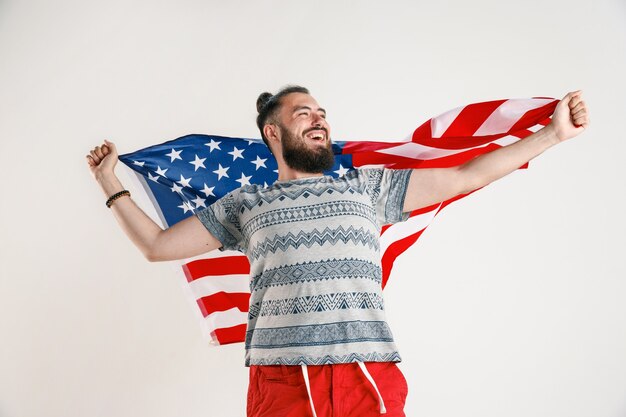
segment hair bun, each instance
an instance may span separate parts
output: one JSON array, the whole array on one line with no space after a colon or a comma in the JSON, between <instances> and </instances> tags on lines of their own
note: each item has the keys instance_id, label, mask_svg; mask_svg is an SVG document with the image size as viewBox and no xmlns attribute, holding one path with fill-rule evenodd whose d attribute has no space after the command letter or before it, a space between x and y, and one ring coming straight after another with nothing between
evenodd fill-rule
<instances>
[{"instance_id":1,"label":"hair bun","mask_svg":"<svg viewBox=\"0 0 626 417\"><path fill-rule=\"evenodd\" d=\"M260 113L265 106L270 100L273 96L270 92L264 92L259 95L259 96L256 103L257 112Z\"/></svg>"}]
</instances>

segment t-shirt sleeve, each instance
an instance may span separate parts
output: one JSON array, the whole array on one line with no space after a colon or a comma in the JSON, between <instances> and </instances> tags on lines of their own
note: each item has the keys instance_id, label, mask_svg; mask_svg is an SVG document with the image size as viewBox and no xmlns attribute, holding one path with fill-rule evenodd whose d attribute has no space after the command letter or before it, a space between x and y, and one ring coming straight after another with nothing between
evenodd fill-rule
<instances>
[{"instance_id":1,"label":"t-shirt sleeve","mask_svg":"<svg viewBox=\"0 0 626 417\"><path fill-rule=\"evenodd\" d=\"M205 209L200 211L195 214L201 222L212 235L222 243L220 250L242 250L241 244L242 240L242 236L237 206L238 191L236 190L228 194L218 200Z\"/></svg>"},{"instance_id":2,"label":"t-shirt sleeve","mask_svg":"<svg viewBox=\"0 0 626 417\"><path fill-rule=\"evenodd\" d=\"M372 169L360 169L360 175L363 175L366 183L366 188L376 212L377 220L380 226L387 224L391 224L407 220L409 216L409 212L403 213L403 208L409 181L412 170L406 169L370 168Z\"/></svg>"}]
</instances>

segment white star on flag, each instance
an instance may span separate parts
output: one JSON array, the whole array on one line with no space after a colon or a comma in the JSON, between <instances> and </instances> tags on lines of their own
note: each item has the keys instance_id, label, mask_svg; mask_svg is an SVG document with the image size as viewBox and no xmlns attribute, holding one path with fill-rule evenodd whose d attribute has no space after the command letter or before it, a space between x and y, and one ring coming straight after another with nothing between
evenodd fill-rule
<instances>
[{"instance_id":1,"label":"white star on flag","mask_svg":"<svg viewBox=\"0 0 626 417\"><path fill-rule=\"evenodd\" d=\"M206 207L205 200L206 199L203 199L199 196L198 196L194 199L190 201L192 201L196 204L196 208L202 207Z\"/></svg>"},{"instance_id":2,"label":"white star on flag","mask_svg":"<svg viewBox=\"0 0 626 417\"><path fill-rule=\"evenodd\" d=\"M182 195L182 187L175 183L173 183L173 186L171 188L172 192L175 192Z\"/></svg>"},{"instance_id":3,"label":"white star on flag","mask_svg":"<svg viewBox=\"0 0 626 417\"><path fill-rule=\"evenodd\" d=\"M185 178L181 173L180 178L180 180L176 182L178 182L182 187L191 187L191 185L189 183L191 179L191 177L189 178Z\"/></svg>"},{"instance_id":4,"label":"white star on flag","mask_svg":"<svg viewBox=\"0 0 626 417\"><path fill-rule=\"evenodd\" d=\"M210 143L206 143L205 146L208 146L210 149L209 153L210 152L211 152L215 149L221 150L222 149L218 146L222 143L220 141L216 141L212 139L211 139Z\"/></svg>"},{"instance_id":5,"label":"white star on flag","mask_svg":"<svg viewBox=\"0 0 626 417\"><path fill-rule=\"evenodd\" d=\"M246 176L242 173L240 179L239 179L234 180L238 182L242 185L241 186L247 185L251 185L249 181L252 176Z\"/></svg>"},{"instance_id":6,"label":"white star on flag","mask_svg":"<svg viewBox=\"0 0 626 417\"><path fill-rule=\"evenodd\" d=\"M337 175L341 177L342 176L349 172L349 169L343 167L342 164L340 164L339 169L334 171Z\"/></svg>"},{"instance_id":7,"label":"white star on flag","mask_svg":"<svg viewBox=\"0 0 626 417\"><path fill-rule=\"evenodd\" d=\"M265 166L265 161L267 161L267 158L261 159L257 154L257 156L255 161L249 161L256 166L256 170L257 170L261 167L267 168L266 164Z\"/></svg>"},{"instance_id":8,"label":"white star on flag","mask_svg":"<svg viewBox=\"0 0 626 417\"><path fill-rule=\"evenodd\" d=\"M212 171L212 172L217 174L218 176L218 180L222 180L220 179L224 176L228 178L229 178L227 172L229 168L230 167L222 167L221 164L218 164L219 167L218 170Z\"/></svg>"},{"instance_id":9,"label":"white star on flag","mask_svg":"<svg viewBox=\"0 0 626 417\"><path fill-rule=\"evenodd\" d=\"M204 188L201 190L200 191L204 193L206 197L212 196L216 196L215 195L213 192L215 186L211 187L208 187L206 183L204 183Z\"/></svg>"},{"instance_id":10,"label":"white star on flag","mask_svg":"<svg viewBox=\"0 0 626 417\"><path fill-rule=\"evenodd\" d=\"M166 173L168 169L163 169L159 166L158 166L156 171L155 172L159 175L163 177L165 177L165 173Z\"/></svg>"},{"instance_id":11,"label":"white star on flag","mask_svg":"<svg viewBox=\"0 0 626 417\"><path fill-rule=\"evenodd\" d=\"M242 158L244 158L242 154L243 154L244 149L241 149L241 150L236 147L234 147L233 151L227 153L233 156L233 161L234 161L238 158L244 159Z\"/></svg>"},{"instance_id":12,"label":"white star on flag","mask_svg":"<svg viewBox=\"0 0 626 417\"><path fill-rule=\"evenodd\" d=\"M149 171L148 174L148 178L154 182L158 183L158 175L153 176Z\"/></svg>"},{"instance_id":13,"label":"white star on flag","mask_svg":"<svg viewBox=\"0 0 626 417\"><path fill-rule=\"evenodd\" d=\"M178 159L182 160L182 157L180 157L180 152L181 154L182 150L176 151L176 150L172 148L170 153L166 154L166 156L169 156L171 160L170 162L174 162L177 158Z\"/></svg>"},{"instance_id":14,"label":"white star on flag","mask_svg":"<svg viewBox=\"0 0 626 417\"><path fill-rule=\"evenodd\" d=\"M182 205L176 206L184 210L184 213L187 213L188 211L195 212L189 203L190 202L185 201Z\"/></svg>"},{"instance_id":15,"label":"white star on flag","mask_svg":"<svg viewBox=\"0 0 626 417\"><path fill-rule=\"evenodd\" d=\"M195 155L195 159L196 160L188 162L193 165L194 165L194 172L198 170L198 168L206 168L204 164L204 161L208 158L199 158L197 154Z\"/></svg>"},{"instance_id":16,"label":"white star on flag","mask_svg":"<svg viewBox=\"0 0 626 417\"><path fill-rule=\"evenodd\" d=\"M143 167L145 163L146 162L140 161L133 161L133 164L139 166Z\"/></svg>"}]
</instances>

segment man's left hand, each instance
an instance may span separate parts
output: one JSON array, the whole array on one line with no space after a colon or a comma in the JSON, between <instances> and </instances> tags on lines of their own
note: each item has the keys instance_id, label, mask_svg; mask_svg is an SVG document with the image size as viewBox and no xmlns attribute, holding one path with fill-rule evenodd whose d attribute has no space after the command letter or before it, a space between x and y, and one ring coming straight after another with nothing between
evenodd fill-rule
<instances>
[{"instance_id":1,"label":"man's left hand","mask_svg":"<svg viewBox=\"0 0 626 417\"><path fill-rule=\"evenodd\" d=\"M585 103L582 99L582 90L568 93L558 104L553 114L551 126L560 142L574 137L583 132L589 126L589 120L587 107Z\"/></svg>"}]
</instances>

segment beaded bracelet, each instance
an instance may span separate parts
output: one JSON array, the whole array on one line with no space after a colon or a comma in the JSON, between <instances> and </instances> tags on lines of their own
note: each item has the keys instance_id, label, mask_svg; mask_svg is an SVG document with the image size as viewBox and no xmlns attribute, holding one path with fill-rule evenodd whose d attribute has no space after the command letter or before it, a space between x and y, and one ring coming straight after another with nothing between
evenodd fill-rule
<instances>
[{"instance_id":1,"label":"beaded bracelet","mask_svg":"<svg viewBox=\"0 0 626 417\"><path fill-rule=\"evenodd\" d=\"M109 197L105 203L108 208L112 208L111 207L114 201L123 196L131 196L130 192L127 190L123 190L121 191L116 193Z\"/></svg>"}]
</instances>

